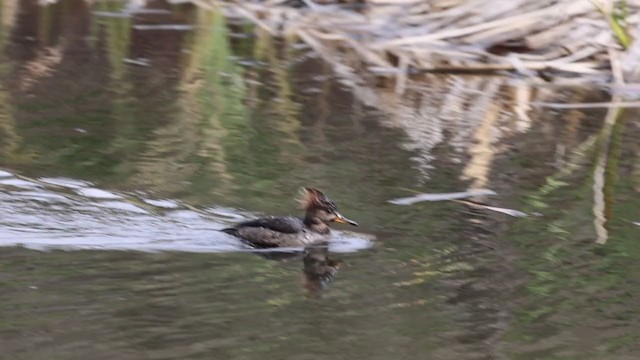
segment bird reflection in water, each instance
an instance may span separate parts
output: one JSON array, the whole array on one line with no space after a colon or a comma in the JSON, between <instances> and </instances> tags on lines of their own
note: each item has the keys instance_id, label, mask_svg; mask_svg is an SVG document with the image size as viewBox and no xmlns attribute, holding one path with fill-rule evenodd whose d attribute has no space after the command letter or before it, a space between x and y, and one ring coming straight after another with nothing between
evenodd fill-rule
<instances>
[{"instance_id":1,"label":"bird reflection in water","mask_svg":"<svg viewBox=\"0 0 640 360\"><path fill-rule=\"evenodd\" d=\"M302 283L307 292L307 295L311 297L319 297L323 291L329 288L332 281L343 263L343 260L335 260L330 258L327 244L306 247L303 254L303 266Z\"/></svg>"},{"instance_id":2,"label":"bird reflection in water","mask_svg":"<svg viewBox=\"0 0 640 360\"><path fill-rule=\"evenodd\" d=\"M288 262L302 260L303 264L302 273L300 277L302 285L308 297L319 297L323 291L329 288L334 277L338 272L344 261L337 259L331 259L329 255L329 248L327 243L321 243L305 247L303 253L297 252L293 253L287 252L260 252L259 255L270 260L282 262Z\"/></svg>"}]
</instances>

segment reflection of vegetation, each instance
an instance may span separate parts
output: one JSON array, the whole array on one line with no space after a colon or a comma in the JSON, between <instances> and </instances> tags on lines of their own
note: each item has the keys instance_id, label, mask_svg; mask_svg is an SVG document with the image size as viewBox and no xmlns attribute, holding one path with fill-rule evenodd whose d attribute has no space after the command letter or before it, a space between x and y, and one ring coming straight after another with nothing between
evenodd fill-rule
<instances>
[{"instance_id":1,"label":"reflection of vegetation","mask_svg":"<svg viewBox=\"0 0 640 360\"><path fill-rule=\"evenodd\" d=\"M139 165L141 174L148 182L162 182L164 189L174 192L184 190L185 180L192 184L191 191L199 194L212 192L225 193L230 189L235 187L233 173L240 171L245 163L246 152L244 148L246 130L243 100L245 90L240 68L232 62L230 48L225 21L220 13L197 8L195 12L196 32L187 40L189 52L185 59L185 65L182 79L181 114L168 125L154 131L154 139L148 145L148 149L142 156ZM164 161L156 161L159 157Z\"/></svg>"},{"instance_id":2,"label":"reflection of vegetation","mask_svg":"<svg viewBox=\"0 0 640 360\"><path fill-rule=\"evenodd\" d=\"M143 143L138 139L141 133L139 123L141 119L136 116L136 104L137 100L133 92L134 88L125 60L129 58L131 43L132 21L131 17L105 17L101 19L104 27L104 35L106 43L106 53L110 67L108 88L110 97L110 118L113 123L109 125L115 132L114 138L109 140L109 148L106 152L114 159L119 159L114 165L116 172L126 177L132 171L128 167L130 163L130 158L137 154ZM96 9L100 11L118 13L126 5L122 2L101 1L96 4Z\"/></svg>"},{"instance_id":3,"label":"reflection of vegetation","mask_svg":"<svg viewBox=\"0 0 640 360\"><path fill-rule=\"evenodd\" d=\"M15 163L21 160L19 156L19 147L22 140L16 132L15 120L13 117L13 110L10 104L8 92L1 80L0 81L0 158L2 158L4 163ZM0 70L0 79L7 75L2 71ZM0 62L2 62L2 57L0 57Z\"/></svg>"},{"instance_id":4,"label":"reflection of vegetation","mask_svg":"<svg viewBox=\"0 0 640 360\"><path fill-rule=\"evenodd\" d=\"M40 7L40 11L38 13L38 39L41 45L50 45L54 42L52 41L53 19L53 14L54 6L46 3Z\"/></svg>"},{"instance_id":5,"label":"reflection of vegetation","mask_svg":"<svg viewBox=\"0 0 640 360\"><path fill-rule=\"evenodd\" d=\"M605 156L605 174L604 183L602 188L604 203L604 208L601 215L606 219L613 219L614 194L615 185L619 177L619 165L622 149L621 143L625 125L624 109L617 109L612 113L613 121L610 138L607 142L609 146L602 150L607 152L599 156ZM599 239L598 243L606 243L607 237ZM606 220L602 225L607 226Z\"/></svg>"},{"instance_id":6,"label":"reflection of vegetation","mask_svg":"<svg viewBox=\"0 0 640 360\"><path fill-rule=\"evenodd\" d=\"M301 144L299 138L300 123L298 117L298 106L293 99L293 92L291 86L291 70L288 65L290 52L286 50L283 58L277 51L276 40L262 29L255 28L256 38L253 54L249 54L257 61L261 61L270 65L266 68L259 68L250 70L262 84L273 84L273 88L265 86L258 90L258 99L253 99L254 103L249 118L251 128L250 137L248 144L251 155L250 175L261 180L246 185L252 186L256 191L265 192L283 177L287 176L295 169L302 165L301 158L305 152Z\"/></svg>"},{"instance_id":7,"label":"reflection of vegetation","mask_svg":"<svg viewBox=\"0 0 640 360\"><path fill-rule=\"evenodd\" d=\"M124 61L128 57L131 40L131 27L132 23L130 17L105 17L100 20L104 23L106 42L106 51L111 67L111 77L113 82L120 82L124 80L126 75L126 67ZM125 4L119 2L101 1L96 4L96 9L100 11L118 13ZM120 91L127 92L127 85L122 83L122 87L114 87L114 91L118 91L118 89L125 89Z\"/></svg>"},{"instance_id":8,"label":"reflection of vegetation","mask_svg":"<svg viewBox=\"0 0 640 360\"><path fill-rule=\"evenodd\" d=\"M632 174L632 178L635 190L640 193L640 143L636 143L633 147L636 159L636 162L634 166L634 170Z\"/></svg>"},{"instance_id":9,"label":"reflection of vegetation","mask_svg":"<svg viewBox=\"0 0 640 360\"><path fill-rule=\"evenodd\" d=\"M225 19L219 11L198 10L200 22L205 26L194 49L202 45L193 55L200 56L201 66L201 86L197 86L193 95L196 102L196 113L199 117L198 131L201 135L197 156L204 160L208 160L206 166L215 166L204 171L214 176L218 175L219 166L228 168L230 173L241 172L246 165L246 154L247 134L246 117L243 100L246 91L241 68L233 62ZM211 184L201 184L208 188ZM218 157L219 161L210 161ZM194 81L193 78L186 81ZM223 181L232 180L228 178Z\"/></svg>"},{"instance_id":10,"label":"reflection of vegetation","mask_svg":"<svg viewBox=\"0 0 640 360\"><path fill-rule=\"evenodd\" d=\"M100 122L99 131L92 133L86 130L94 130L98 121L106 118L99 113L85 114L82 110L89 106L97 92L87 85L94 79L85 72L90 66L69 55L83 52L75 46L81 45L82 41L75 41L84 34L72 32L65 33L65 26L77 26L77 21L70 21L71 6L84 8L84 3L80 2L65 1L47 5L45 10L28 1L20 1L18 13L42 10L42 17L30 16L14 29L14 38L20 38L34 34L40 34L42 42L50 44L57 43L59 38L52 38L52 34L64 34L66 41L55 48L47 47L38 49L36 42L28 50L40 50L26 53L30 55L37 54L36 58L20 57L16 67L22 70L14 72L12 81L22 85L12 89L11 104L20 135L24 138L23 145L33 156L31 165L44 166L56 165L57 171L68 173L76 173L80 168L83 174L89 174L96 170L104 171L104 157L95 156L96 152L101 155L102 147L107 140L108 122ZM90 74L101 72L92 67ZM57 28L63 28L59 31L52 31ZM25 47L20 43L15 46Z\"/></svg>"},{"instance_id":11,"label":"reflection of vegetation","mask_svg":"<svg viewBox=\"0 0 640 360\"><path fill-rule=\"evenodd\" d=\"M267 33L262 29L257 29L258 37L256 48L261 48L265 51L264 58L270 65L275 79L276 93L277 97L269 102L273 107L271 112L278 115L273 125L278 132L280 152L278 156L283 162L301 165L301 151L302 147L298 135L300 124L298 110L299 105L295 103L293 97L290 63L293 55L292 47L287 43L275 45L274 38ZM277 48L282 49L283 55L279 57L276 51ZM257 60L263 58L256 56ZM260 45L261 41L266 44Z\"/></svg>"},{"instance_id":12,"label":"reflection of vegetation","mask_svg":"<svg viewBox=\"0 0 640 360\"><path fill-rule=\"evenodd\" d=\"M7 41L12 30L12 19L6 16L13 15L11 9L17 5L12 1L7 1L0 4L0 157L3 161L3 163L14 164L25 160L20 153L20 145L22 141L21 137L17 134L13 108L8 88L6 84L8 75L12 74L13 64L6 58L4 54Z\"/></svg>"},{"instance_id":13,"label":"reflection of vegetation","mask_svg":"<svg viewBox=\"0 0 640 360\"><path fill-rule=\"evenodd\" d=\"M3 31L0 31L0 43L3 47L2 50L4 50L8 36L11 32L16 17L15 13L17 8L17 0L5 0L0 3L0 29Z\"/></svg>"},{"instance_id":14,"label":"reflection of vegetation","mask_svg":"<svg viewBox=\"0 0 640 360\"><path fill-rule=\"evenodd\" d=\"M522 265L532 277L526 287L526 303L517 311L518 319L506 338L520 342L538 341L545 336L552 336L553 331L567 330L582 326L586 328L606 328L618 318L624 317L624 307L630 299L640 295L638 277L640 270L637 260L640 255L640 250L635 239L637 231L630 222L629 215L638 213L640 203L634 195L633 183L630 176L623 176L620 172L631 159L625 159L622 155L624 120L620 118L610 130L610 140L605 126L599 138L591 136L577 148L563 169L551 176L530 201L530 206L544 211L544 218L529 218L519 221L504 238L515 239L526 252L526 259L522 259ZM603 154L595 152L599 148L607 153L604 165L604 178L599 191L603 191L604 206L602 215L608 232L608 240L605 245L597 245L593 224L594 179L591 175L591 161L601 162ZM602 358L637 336L630 328L628 332L605 332L600 336L601 342L592 342L591 347L581 350L595 354L592 358ZM568 186L581 182L580 186ZM610 144L604 147L596 145Z\"/></svg>"}]
</instances>

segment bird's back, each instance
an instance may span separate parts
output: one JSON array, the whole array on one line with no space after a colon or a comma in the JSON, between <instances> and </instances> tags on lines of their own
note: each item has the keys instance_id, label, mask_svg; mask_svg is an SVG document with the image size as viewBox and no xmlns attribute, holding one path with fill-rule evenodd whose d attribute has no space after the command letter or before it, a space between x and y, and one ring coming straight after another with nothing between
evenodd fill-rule
<instances>
[{"instance_id":1,"label":"bird's back","mask_svg":"<svg viewBox=\"0 0 640 360\"><path fill-rule=\"evenodd\" d=\"M312 242L317 241L318 236L309 233L306 228L302 219L295 217L266 217L240 223L232 227L220 230L242 239L254 246L263 248L278 247L291 247L304 246Z\"/></svg>"}]
</instances>

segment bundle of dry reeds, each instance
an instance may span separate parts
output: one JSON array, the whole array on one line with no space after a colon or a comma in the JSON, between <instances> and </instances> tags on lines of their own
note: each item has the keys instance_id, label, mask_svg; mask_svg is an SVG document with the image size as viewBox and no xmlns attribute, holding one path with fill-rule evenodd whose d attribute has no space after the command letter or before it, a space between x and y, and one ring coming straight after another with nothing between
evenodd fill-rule
<instances>
[{"instance_id":1,"label":"bundle of dry reeds","mask_svg":"<svg viewBox=\"0 0 640 360\"><path fill-rule=\"evenodd\" d=\"M363 66L376 75L397 77L399 91L403 88L406 76L418 72L483 72L514 71L525 75L590 78L610 73L609 49L624 50L634 36L640 24L640 0L628 0L616 5L610 0L541 0L533 2L526 0L362 0L358 1L266 0L262 1L229 1L224 3L228 15L246 17L275 36L297 36L337 67L353 67L347 59L353 60L355 54ZM624 67L635 71L639 58L636 44L628 63Z\"/></svg>"}]
</instances>

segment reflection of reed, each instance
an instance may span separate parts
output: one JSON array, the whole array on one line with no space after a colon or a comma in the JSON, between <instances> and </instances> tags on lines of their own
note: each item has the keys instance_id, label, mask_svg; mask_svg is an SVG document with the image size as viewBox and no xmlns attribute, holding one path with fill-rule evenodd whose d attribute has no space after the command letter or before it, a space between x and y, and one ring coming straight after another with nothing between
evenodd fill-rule
<instances>
[{"instance_id":1,"label":"reflection of reed","mask_svg":"<svg viewBox=\"0 0 640 360\"><path fill-rule=\"evenodd\" d=\"M432 98L414 93L399 99L395 99L397 103L390 119L390 123L394 126L402 128L407 134L408 138L403 147L417 154L413 159L423 179L428 178L430 171L434 168L431 164L434 159L432 152L435 147L442 142L444 138L443 129L444 124L438 116L434 116L437 110Z\"/></svg>"},{"instance_id":2,"label":"reflection of reed","mask_svg":"<svg viewBox=\"0 0 640 360\"><path fill-rule=\"evenodd\" d=\"M618 165L621 154L621 148L622 134L624 127L623 116L624 108L620 107L613 107L608 109L604 122L604 126L601 133L601 144L594 173L594 182L593 186L594 200L593 210L594 218L594 224L597 236L596 243L601 244L605 244L608 239L608 231L606 225L612 216L614 197L614 186L618 176ZM611 60L611 66L616 85L620 85L624 84L624 77L618 53L614 50L610 48L609 53ZM615 105L621 103L625 98L619 94L614 94L610 102Z\"/></svg>"},{"instance_id":3,"label":"reflection of reed","mask_svg":"<svg viewBox=\"0 0 640 360\"><path fill-rule=\"evenodd\" d=\"M64 41L56 46L53 46L52 34L54 25L53 20L54 8L60 5L46 5L38 7L36 26L37 24L37 39L41 47L37 53L36 58L24 64L20 71L20 81L18 86L21 91L27 91L41 81L48 77L52 76L56 66L60 64L63 59L63 54L65 46Z\"/></svg>"},{"instance_id":4,"label":"reflection of reed","mask_svg":"<svg viewBox=\"0 0 640 360\"><path fill-rule=\"evenodd\" d=\"M124 80L127 68L123 60L128 57L131 40L131 31L132 21L130 17L104 17L107 48L107 54L111 68L111 73L110 73L114 91L125 91L124 86L119 87L117 82ZM97 10L108 12L116 12L122 9L122 4L115 2L101 2L97 2Z\"/></svg>"},{"instance_id":5,"label":"reflection of reed","mask_svg":"<svg viewBox=\"0 0 640 360\"><path fill-rule=\"evenodd\" d=\"M209 166L215 166L214 170L221 175L220 178L224 184L230 180L224 162L223 150L219 143L219 130L208 134L208 140L213 142L214 149L202 150L203 133L199 129L198 123L201 116L199 93L204 85L204 80L198 79L203 64L206 60L206 53L211 50L207 42L213 19L211 15L201 10L196 10L196 22L200 25L193 36L187 41L190 52L184 59L184 64L181 91L182 95L179 100L181 113L177 116L167 125L154 130L144 152L138 157L136 167L138 171L136 181L144 184L155 190L171 193L183 192L188 185L188 180L198 173L199 164L189 160L194 156L204 156Z\"/></svg>"},{"instance_id":6,"label":"reflection of reed","mask_svg":"<svg viewBox=\"0 0 640 360\"><path fill-rule=\"evenodd\" d=\"M134 105L135 98L133 94L134 86L124 60L129 57L132 39L131 35L132 21L131 17L104 17L102 21L106 43L106 51L109 64L109 80L108 87L111 98L110 111L115 137L110 143L109 153L116 154L120 162L119 171L128 171L132 154L136 154L136 147L140 144L134 137L137 120ZM117 2L98 2L96 6L98 11L111 12L121 12L124 4Z\"/></svg>"},{"instance_id":7,"label":"reflection of reed","mask_svg":"<svg viewBox=\"0 0 640 360\"><path fill-rule=\"evenodd\" d=\"M636 157L636 160L634 166L633 174L633 178L634 190L639 193L640 193L640 143L636 142L633 146L634 153Z\"/></svg>"},{"instance_id":8,"label":"reflection of reed","mask_svg":"<svg viewBox=\"0 0 640 360\"><path fill-rule=\"evenodd\" d=\"M503 86L503 80L499 78L464 77L429 77L429 88L417 88L413 87L401 96L389 91L376 102L376 106L394 115L386 125L403 129L407 135L404 147L416 153L414 160L423 179L429 178L433 168L432 163L434 159L433 150L439 145L445 143L453 147L455 154L461 154L455 161L462 161L466 152L470 157L463 174L463 179L475 179L474 188L486 183L491 166L491 159L497 150L492 146L506 130L499 130L500 126L504 127L508 119L501 110L499 91ZM517 133L524 130L528 126L511 126L511 133ZM514 97L520 96L515 92Z\"/></svg>"},{"instance_id":9,"label":"reflection of reed","mask_svg":"<svg viewBox=\"0 0 640 360\"><path fill-rule=\"evenodd\" d=\"M463 179L467 179L472 180L471 188L480 189L486 187L488 183L492 160L495 156L496 150L494 144L499 137L499 132L497 125L500 113L496 104L491 101L496 94L499 88L499 82L494 80L489 82L483 90L482 94L472 108L478 108L471 114L478 117L480 125L476 129L473 140L476 140L469 148L470 159L465 166L463 173Z\"/></svg>"},{"instance_id":10,"label":"reflection of reed","mask_svg":"<svg viewBox=\"0 0 640 360\"><path fill-rule=\"evenodd\" d=\"M331 52L325 50L325 45L311 41L312 46L334 70L342 80L343 84L350 86L353 94L364 105L374 107L390 115L390 119L382 125L401 128L408 135L404 147L416 153L414 160L423 180L429 178L432 171L433 149L445 141L445 133L449 134L448 144L453 146L457 153L463 154L469 150L476 130L484 121L484 115L490 106L499 109L503 100L499 97L498 89L504 86L504 80L499 78L488 79L479 77L433 76L428 77L428 87L416 81L408 80L406 92L402 95L385 88L379 88L359 76L353 68L335 64ZM517 126L510 127L514 134L529 129L526 118ZM513 94L515 100L522 99L524 93L530 93L530 90L524 89ZM485 90L488 80L494 84L489 96ZM528 116L528 109L523 104L520 114ZM492 133L496 132L496 125L487 130Z\"/></svg>"},{"instance_id":11,"label":"reflection of reed","mask_svg":"<svg viewBox=\"0 0 640 360\"><path fill-rule=\"evenodd\" d=\"M325 132L326 124L331 112L331 103L329 99L331 92L331 81L321 81L321 87L318 99L318 105L319 109L317 117L316 117L312 128L313 134L312 141L321 148L325 148L329 146ZM324 79L330 76L330 70L326 61L321 63L322 70L320 74ZM353 103L359 103L358 101Z\"/></svg>"},{"instance_id":12,"label":"reflection of reed","mask_svg":"<svg viewBox=\"0 0 640 360\"><path fill-rule=\"evenodd\" d=\"M0 6L0 157L6 163L18 162L21 156L19 152L20 146L22 139L17 133L15 119L13 115L14 111L11 105L9 92L5 84L6 78L12 71L10 64L4 57L4 51L10 34L12 30L17 6L16 1L6 0Z\"/></svg>"},{"instance_id":13,"label":"reflection of reed","mask_svg":"<svg viewBox=\"0 0 640 360\"><path fill-rule=\"evenodd\" d=\"M10 34L14 24L16 17L16 13L18 9L18 0L3 0L0 4L0 29L3 31L0 31L0 43L4 49L6 37Z\"/></svg>"},{"instance_id":14,"label":"reflection of reed","mask_svg":"<svg viewBox=\"0 0 640 360\"><path fill-rule=\"evenodd\" d=\"M408 136L402 146L415 153L414 162L420 173L421 180L428 179L433 171L434 149L441 145L450 145L454 151L448 154L453 162L465 163L462 178L473 180L472 188L487 183L494 157L508 147L500 145L516 135L529 131L535 118L546 110L531 107L530 103L562 98L554 86L540 87L519 80L513 85L511 81L498 77L460 76L451 75L441 76L430 76L420 79L407 79L407 89L403 95L398 95L390 88L381 88L365 81L352 69L341 68L339 74L351 88L353 93L363 104L377 108L388 114L390 119L382 125L401 128ZM581 112L573 111L572 121L573 137L580 122ZM588 93L573 91L571 101L580 102ZM576 145L574 140L568 147ZM571 152L569 147L564 153Z\"/></svg>"},{"instance_id":15,"label":"reflection of reed","mask_svg":"<svg viewBox=\"0 0 640 360\"><path fill-rule=\"evenodd\" d=\"M231 173L229 163L240 159L234 159L234 154L241 152L245 115L242 101L245 91L244 82L239 73L242 70L232 63L227 29L222 15L215 10L210 11L197 9L199 30L192 48L192 56L199 58L195 60L199 65L201 81L194 82L195 78L184 78L184 82L194 84L193 88L186 91L185 104L194 117L199 118L198 129L200 136L197 152L198 157L206 159L206 173L210 176L219 180L221 190L231 190L236 187L233 181L234 177Z\"/></svg>"},{"instance_id":16,"label":"reflection of reed","mask_svg":"<svg viewBox=\"0 0 640 360\"><path fill-rule=\"evenodd\" d=\"M257 37L255 54L261 56L257 59L263 58L270 64L270 68L273 74L275 82L277 98L273 99L270 104L274 109L270 112L277 115L277 121L275 121L273 126L278 133L279 140L277 143L280 151L278 157L285 162L298 165L302 163L302 158L301 143L298 134L301 125L298 119L299 109L299 105L294 102L291 84L291 70L289 65L292 57L292 47L286 42L287 38L281 39L284 43L279 46L275 46L273 37L262 29L256 29ZM281 53L277 53L276 49L283 49Z\"/></svg>"},{"instance_id":17,"label":"reflection of reed","mask_svg":"<svg viewBox=\"0 0 640 360\"><path fill-rule=\"evenodd\" d=\"M585 116L584 112L576 109L570 109L563 117L565 127L563 131L563 135L556 144L556 157L554 163L556 168L560 169L564 167L567 160L567 148L571 149L578 145L579 137L579 130ZM574 103L579 102L586 97L585 89L576 89L571 95L570 102Z\"/></svg>"},{"instance_id":18,"label":"reflection of reed","mask_svg":"<svg viewBox=\"0 0 640 360\"><path fill-rule=\"evenodd\" d=\"M178 101L180 112L168 125L154 131L152 140L147 145L147 149L139 158L139 168L144 180L167 191L173 192L181 191L195 180L207 182L206 190L226 194L237 187L232 169L234 165L242 166L242 157L247 153L243 150L245 127L245 111L242 100L246 91L243 80L239 74L240 68L232 63L227 31L224 19L218 12L195 7L195 15L196 31L187 39L189 52L184 58L184 67L181 82L181 96Z\"/></svg>"},{"instance_id":19,"label":"reflection of reed","mask_svg":"<svg viewBox=\"0 0 640 360\"><path fill-rule=\"evenodd\" d=\"M532 96L532 90L531 86L524 81L517 81L514 87L514 104L513 108L514 112L517 116L516 128L521 132L523 132L529 129L531 125L531 120L529 113L531 110L531 106L530 104Z\"/></svg>"},{"instance_id":20,"label":"reflection of reed","mask_svg":"<svg viewBox=\"0 0 640 360\"><path fill-rule=\"evenodd\" d=\"M613 201L613 191L617 176L618 168L618 162L620 154L620 144L622 132L624 127L621 121L623 110L619 108L617 109L611 109L607 115L600 139L601 143L594 173L593 193L594 199L593 211L594 219L594 225L597 237L596 243L601 244L605 244L608 239L608 230L606 226L612 215Z\"/></svg>"},{"instance_id":21,"label":"reflection of reed","mask_svg":"<svg viewBox=\"0 0 640 360\"><path fill-rule=\"evenodd\" d=\"M19 91L28 91L39 82L49 77L54 73L55 67L61 63L62 59L63 46L60 45L56 47L48 47L41 49L35 59L24 64L20 72L20 76Z\"/></svg>"},{"instance_id":22,"label":"reflection of reed","mask_svg":"<svg viewBox=\"0 0 640 360\"><path fill-rule=\"evenodd\" d=\"M47 45L51 44L52 36L52 25L53 7L46 3L42 6L40 6L38 14L38 40L40 44Z\"/></svg>"},{"instance_id":23,"label":"reflection of reed","mask_svg":"<svg viewBox=\"0 0 640 360\"><path fill-rule=\"evenodd\" d=\"M22 138L16 133L16 125L9 99L9 96L7 91L2 83L0 83L0 157L6 163L18 162L20 157L19 151ZM5 76L4 71L0 71L0 78ZM0 54L0 62L2 61L2 57Z\"/></svg>"}]
</instances>

